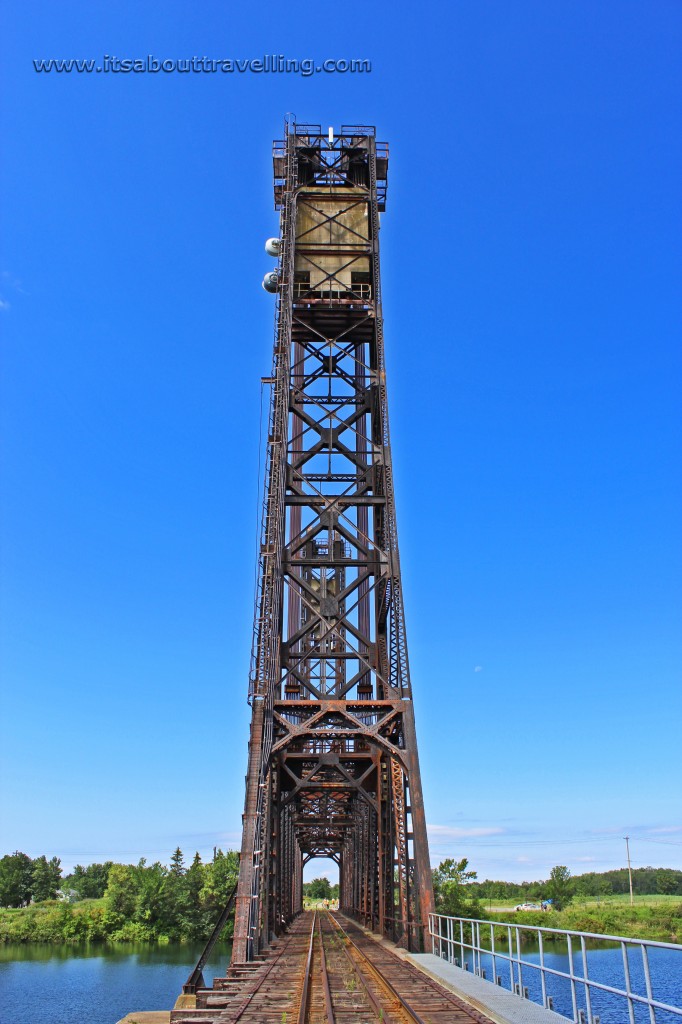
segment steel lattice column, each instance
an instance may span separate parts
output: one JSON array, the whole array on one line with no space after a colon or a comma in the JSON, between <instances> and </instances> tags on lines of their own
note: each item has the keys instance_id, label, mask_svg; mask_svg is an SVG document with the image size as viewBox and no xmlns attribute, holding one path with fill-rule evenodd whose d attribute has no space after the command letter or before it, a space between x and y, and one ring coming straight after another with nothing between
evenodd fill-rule
<instances>
[{"instance_id":1,"label":"steel lattice column","mask_svg":"<svg viewBox=\"0 0 682 1024\"><path fill-rule=\"evenodd\" d=\"M376 141L374 128L352 126L324 135L319 125L286 124L285 139L274 146L275 203L280 212L280 252L276 284L276 322L266 476L250 692L253 709L233 961L250 960L302 907L302 865L314 857L332 857L339 865L343 910L408 946L416 947L432 904L431 880L406 643L389 434L379 267L379 216L385 207L389 149Z\"/></svg>"}]
</instances>

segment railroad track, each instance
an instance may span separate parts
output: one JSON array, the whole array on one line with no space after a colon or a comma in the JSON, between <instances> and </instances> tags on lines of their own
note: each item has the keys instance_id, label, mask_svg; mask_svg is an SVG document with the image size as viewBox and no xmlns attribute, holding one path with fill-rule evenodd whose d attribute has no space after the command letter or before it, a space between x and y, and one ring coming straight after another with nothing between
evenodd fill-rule
<instances>
[{"instance_id":1,"label":"railroad track","mask_svg":"<svg viewBox=\"0 0 682 1024\"><path fill-rule=\"evenodd\" d=\"M198 992L196 1010L173 1011L171 1020L177 1024L319 1024L491 1024L488 1018L466 1004L346 918L338 918L325 910L302 915L293 922L288 935L259 962L231 967L226 978L214 980L214 988Z\"/></svg>"},{"instance_id":2,"label":"railroad track","mask_svg":"<svg viewBox=\"0 0 682 1024\"><path fill-rule=\"evenodd\" d=\"M376 1021L387 1024L489 1024L488 1018L475 1011L389 949L368 936L357 926L346 919L341 922L326 911L314 915L310 931L309 947L298 1006L298 1014L291 1019L296 1024L354 1024Z\"/></svg>"}]
</instances>

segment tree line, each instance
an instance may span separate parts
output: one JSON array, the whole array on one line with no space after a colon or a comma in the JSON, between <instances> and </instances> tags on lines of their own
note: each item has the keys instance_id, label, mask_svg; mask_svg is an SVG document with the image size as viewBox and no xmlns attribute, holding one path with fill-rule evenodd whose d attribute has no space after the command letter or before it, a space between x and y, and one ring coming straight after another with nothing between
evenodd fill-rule
<instances>
[{"instance_id":1,"label":"tree line","mask_svg":"<svg viewBox=\"0 0 682 1024\"><path fill-rule=\"evenodd\" d=\"M472 917L484 917L480 899L484 896L488 898L486 883L477 883L477 872L468 869L468 860L445 859L433 872L433 884L436 912L449 916ZM575 893L574 879L566 866L558 865L553 867L547 880L532 884L537 887L536 900L549 901L554 910L564 910L571 902ZM526 898L526 892L519 887L521 891L511 894L520 898Z\"/></svg>"},{"instance_id":2,"label":"tree line","mask_svg":"<svg viewBox=\"0 0 682 1024\"><path fill-rule=\"evenodd\" d=\"M629 893L628 869L622 868L599 873L589 872L571 877L574 894L578 897L597 897ZM633 894L638 895L682 895L682 870L648 867L632 868ZM471 883L471 893L482 899L501 899L536 900L544 896L547 880L529 881L518 883L491 880L487 879L481 882L475 881Z\"/></svg>"},{"instance_id":3,"label":"tree line","mask_svg":"<svg viewBox=\"0 0 682 1024\"><path fill-rule=\"evenodd\" d=\"M20 915L0 916L0 942L101 940L122 941L199 941L207 937L226 903L238 877L239 853L217 850L212 861L204 864L198 852L187 867L181 849L176 847L168 866L142 859L135 866L110 862L76 865L72 873L62 876L60 858L41 856L34 859L18 851L0 858L0 907L28 909ZM548 879L531 882L478 881L467 860L445 859L433 872L436 911L450 916L485 917L482 900L513 899L519 902L550 900L555 911L565 909L575 897L597 897L629 892L627 869L574 876L564 865L554 866ZM633 869L633 891L642 895L682 895L682 870L649 867ZM339 887L323 877L304 883L303 894L307 899L338 899ZM229 921L224 935L230 937L233 925Z\"/></svg>"},{"instance_id":4,"label":"tree line","mask_svg":"<svg viewBox=\"0 0 682 1024\"><path fill-rule=\"evenodd\" d=\"M186 867L181 849L176 848L167 867L159 862L148 864L144 858L134 866L109 862L76 867L72 873L62 878L59 859L31 858L18 852L0 859L0 904L5 907L28 907L24 917L3 918L4 941L69 941L81 939L123 941L199 941L209 935L226 903L238 877L239 856L237 852L216 850L213 860L205 864L197 852L190 865ZM72 904L68 898L73 892L84 902ZM231 937L233 924L229 921L224 935ZM63 894L61 902L56 902L57 893ZM49 869L49 881L46 877L45 862Z\"/></svg>"},{"instance_id":5,"label":"tree line","mask_svg":"<svg viewBox=\"0 0 682 1024\"><path fill-rule=\"evenodd\" d=\"M480 900L515 899L520 903L527 901L550 901L553 909L562 910L569 906L574 898L599 897L629 893L629 878L627 869L618 869L601 873L591 872L573 876L566 866L558 865L552 868L548 879L518 883L487 880L477 882L477 872L469 870L467 860L446 859L432 872L436 908L439 913L451 916L478 917L483 916ZM682 870L647 867L632 870L633 893L639 895L682 895Z\"/></svg>"}]
</instances>

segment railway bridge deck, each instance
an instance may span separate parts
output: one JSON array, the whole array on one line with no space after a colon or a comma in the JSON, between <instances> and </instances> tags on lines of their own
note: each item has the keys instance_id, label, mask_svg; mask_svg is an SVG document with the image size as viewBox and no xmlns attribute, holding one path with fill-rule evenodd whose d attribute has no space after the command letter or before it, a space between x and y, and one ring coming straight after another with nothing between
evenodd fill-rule
<instances>
[{"instance_id":1,"label":"railway bridge deck","mask_svg":"<svg viewBox=\"0 0 682 1024\"><path fill-rule=\"evenodd\" d=\"M176 1008L171 1014L171 1024L340 1024L366 1024L377 1021L387 1024L488 1024L494 1020L467 1003L405 958L404 953L385 941L379 941L347 918L324 911L307 911L295 919L288 933L275 942L257 961L231 965L225 977L214 979L212 988L198 989L195 1007Z\"/></svg>"}]
</instances>

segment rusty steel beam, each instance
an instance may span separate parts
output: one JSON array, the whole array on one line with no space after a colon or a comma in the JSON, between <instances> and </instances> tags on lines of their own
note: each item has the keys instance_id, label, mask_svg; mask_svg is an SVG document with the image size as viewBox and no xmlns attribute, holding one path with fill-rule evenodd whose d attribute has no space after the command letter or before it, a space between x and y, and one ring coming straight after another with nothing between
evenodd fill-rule
<instances>
[{"instance_id":1,"label":"rusty steel beam","mask_svg":"<svg viewBox=\"0 0 682 1024\"><path fill-rule=\"evenodd\" d=\"M302 867L316 856L332 857L339 865L343 911L409 948L418 948L433 900L405 629L388 418L379 257L379 214L385 207L389 147L376 141L374 128L348 127L333 135L289 121L274 148L275 204L280 213L280 246L266 474L249 696L253 708L233 955L233 964L252 960L302 909Z\"/></svg>"}]
</instances>

